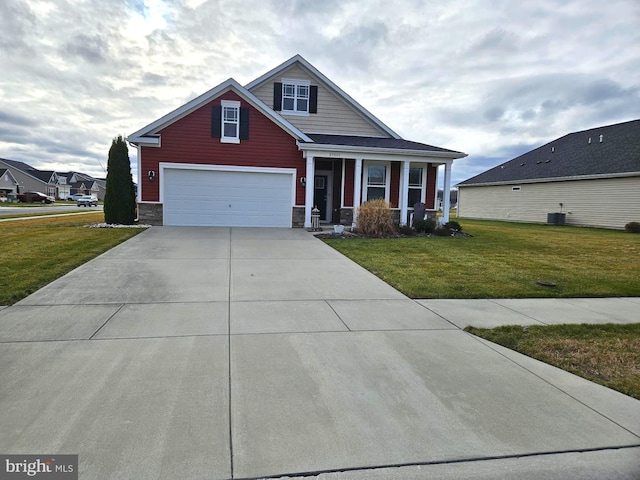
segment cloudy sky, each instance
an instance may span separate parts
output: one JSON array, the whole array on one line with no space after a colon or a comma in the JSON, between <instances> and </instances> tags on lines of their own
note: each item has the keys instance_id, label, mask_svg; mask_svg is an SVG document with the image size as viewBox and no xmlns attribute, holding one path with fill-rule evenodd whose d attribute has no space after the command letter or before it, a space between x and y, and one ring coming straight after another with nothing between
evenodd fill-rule
<instances>
[{"instance_id":1,"label":"cloudy sky","mask_svg":"<svg viewBox=\"0 0 640 480\"><path fill-rule=\"evenodd\" d=\"M640 2L636 0L537 0L533 2L462 0L249 0L0 0L0 157L23 161L42 169L75 170L103 177L110 143L117 134L128 135L232 76L243 85L298 53L404 138L466 152L470 156L454 163L453 182L461 181L562 135L574 131L640 118ZM135 174L136 151L129 149Z\"/></svg>"}]
</instances>

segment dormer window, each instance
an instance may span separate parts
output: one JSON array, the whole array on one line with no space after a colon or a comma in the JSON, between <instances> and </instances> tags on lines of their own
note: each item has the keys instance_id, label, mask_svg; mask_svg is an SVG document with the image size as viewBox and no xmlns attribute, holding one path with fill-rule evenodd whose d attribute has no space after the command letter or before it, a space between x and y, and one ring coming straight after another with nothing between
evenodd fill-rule
<instances>
[{"instance_id":1,"label":"dormer window","mask_svg":"<svg viewBox=\"0 0 640 480\"><path fill-rule=\"evenodd\" d=\"M282 82L278 82L274 83L274 110L279 111L286 115L293 115L306 116L310 114L317 113L317 103L318 87L310 84L309 80L289 79L283 79Z\"/></svg>"}]
</instances>

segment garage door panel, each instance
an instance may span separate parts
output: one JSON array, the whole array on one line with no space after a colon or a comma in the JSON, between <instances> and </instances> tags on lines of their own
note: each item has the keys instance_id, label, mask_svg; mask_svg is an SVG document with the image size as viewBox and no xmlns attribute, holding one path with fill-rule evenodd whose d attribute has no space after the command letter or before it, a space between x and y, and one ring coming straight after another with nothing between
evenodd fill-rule
<instances>
[{"instance_id":1,"label":"garage door panel","mask_svg":"<svg viewBox=\"0 0 640 480\"><path fill-rule=\"evenodd\" d=\"M163 182L164 188L164 225L242 226L290 227L292 210L291 197L293 175L284 173L241 172L209 170L165 169Z\"/></svg>"}]
</instances>

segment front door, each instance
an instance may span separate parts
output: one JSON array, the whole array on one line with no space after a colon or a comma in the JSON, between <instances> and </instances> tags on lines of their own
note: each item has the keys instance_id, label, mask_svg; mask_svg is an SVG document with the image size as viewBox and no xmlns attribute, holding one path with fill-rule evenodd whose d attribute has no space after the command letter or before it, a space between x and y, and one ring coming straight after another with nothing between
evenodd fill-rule
<instances>
[{"instance_id":1,"label":"front door","mask_svg":"<svg viewBox=\"0 0 640 480\"><path fill-rule=\"evenodd\" d=\"M315 175L314 184L314 204L320 211L320 221L327 221L327 217L329 196L329 174L319 174Z\"/></svg>"}]
</instances>

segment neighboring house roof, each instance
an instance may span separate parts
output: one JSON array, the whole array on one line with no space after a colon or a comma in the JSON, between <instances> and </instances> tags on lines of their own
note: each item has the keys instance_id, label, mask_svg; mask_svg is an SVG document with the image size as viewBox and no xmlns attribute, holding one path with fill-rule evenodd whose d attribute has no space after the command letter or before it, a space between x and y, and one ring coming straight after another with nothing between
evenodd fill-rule
<instances>
[{"instance_id":1,"label":"neighboring house roof","mask_svg":"<svg viewBox=\"0 0 640 480\"><path fill-rule=\"evenodd\" d=\"M19 171L26 175L27 175L44 184L48 184L50 180L43 180L38 176L40 171L29 165L23 162L1 158L0 159L0 164L4 164L11 168ZM49 179L52 177L49 175Z\"/></svg>"},{"instance_id":2,"label":"neighboring house roof","mask_svg":"<svg viewBox=\"0 0 640 480\"><path fill-rule=\"evenodd\" d=\"M304 133L273 110L263 102L233 79L231 78L175 110L128 136L128 141L135 144L160 145L160 140L157 132L177 121L204 105L213 99L229 91L233 91L250 104L281 127L296 139L306 141L311 141Z\"/></svg>"},{"instance_id":3,"label":"neighboring house roof","mask_svg":"<svg viewBox=\"0 0 640 480\"><path fill-rule=\"evenodd\" d=\"M12 160L1 158L0 157L0 162L2 162L13 168L15 168L24 172L29 172L33 170L37 170L35 168L23 162Z\"/></svg>"},{"instance_id":4,"label":"neighboring house roof","mask_svg":"<svg viewBox=\"0 0 640 480\"><path fill-rule=\"evenodd\" d=\"M360 147L382 149L425 151L465 155L464 153L438 147L397 138L365 137L341 135L315 134L307 134L315 144Z\"/></svg>"},{"instance_id":5,"label":"neighboring house roof","mask_svg":"<svg viewBox=\"0 0 640 480\"><path fill-rule=\"evenodd\" d=\"M568 179L610 177L640 175L640 119L572 133L566 135L464 181L457 184L460 186L553 181Z\"/></svg>"},{"instance_id":6,"label":"neighboring house roof","mask_svg":"<svg viewBox=\"0 0 640 480\"><path fill-rule=\"evenodd\" d=\"M57 181L56 175L54 171L46 171L33 169L27 173L29 173L44 182L51 184L55 184Z\"/></svg>"},{"instance_id":7,"label":"neighboring house roof","mask_svg":"<svg viewBox=\"0 0 640 480\"><path fill-rule=\"evenodd\" d=\"M354 110L358 112L378 127L387 133L393 138L400 139L401 137L351 97L312 65L308 61L298 54L251 82L244 87L248 90L252 90L278 73L283 72L296 63L297 63L311 75L315 77L323 83L330 91L342 98L342 100Z\"/></svg>"}]
</instances>

